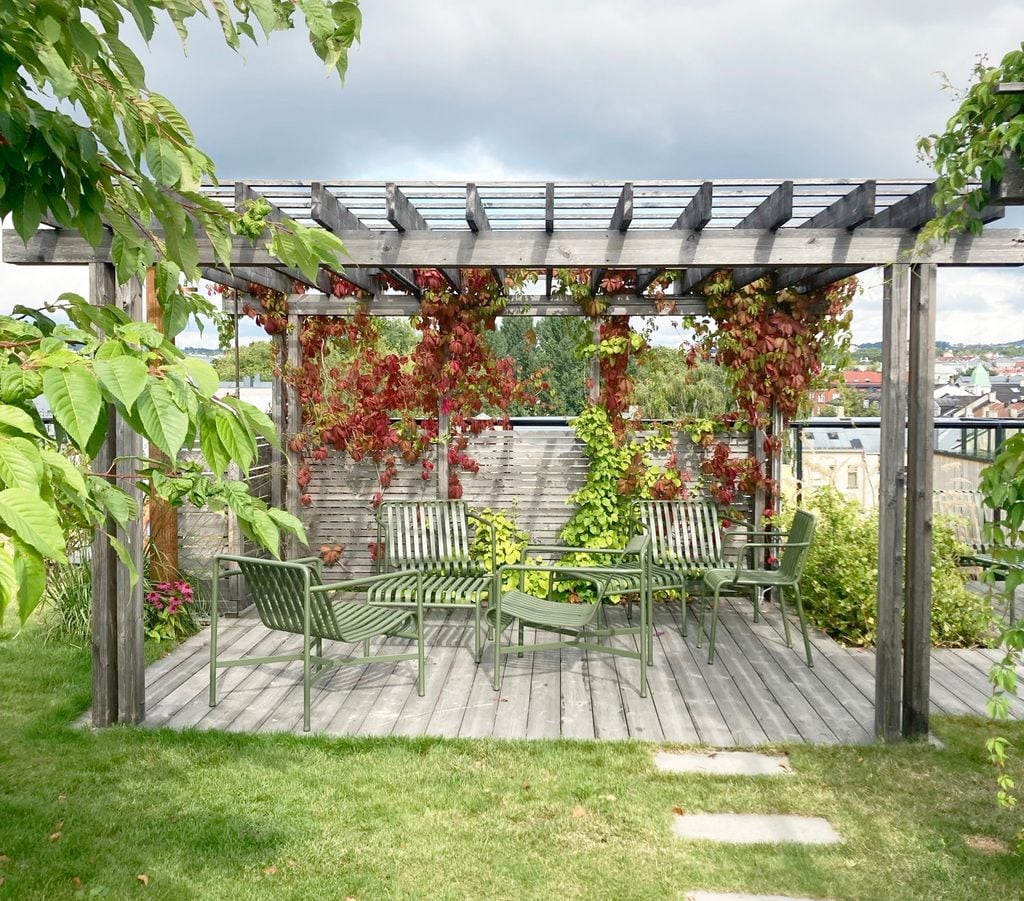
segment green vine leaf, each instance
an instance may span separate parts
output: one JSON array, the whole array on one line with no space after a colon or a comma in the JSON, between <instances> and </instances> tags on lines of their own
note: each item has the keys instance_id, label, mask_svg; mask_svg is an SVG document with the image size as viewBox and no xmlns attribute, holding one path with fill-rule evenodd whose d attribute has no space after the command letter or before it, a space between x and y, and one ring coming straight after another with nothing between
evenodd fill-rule
<instances>
[{"instance_id":1,"label":"green vine leaf","mask_svg":"<svg viewBox=\"0 0 1024 901\"><path fill-rule=\"evenodd\" d=\"M189 422L187 413L179 407L171 390L161 380L151 380L135 404L140 421L149 439L172 460L176 459L188 432Z\"/></svg>"},{"instance_id":2,"label":"green vine leaf","mask_svg":"<svg viewBox=\"0 0 1024 901\"><path fill-rule=\"evenodd\" d=\"M0 520L6 523L23 542L36 550L45 557L62 562L67 562L64 537L55 509L46 503L39 495L22 488L8 488L0 492Z\"/></svg>"},{"instance_id":3,"label":"green vine leaf","mask_svg":"<svg viewBox=\"0 0 1024 901\"><path fill-rule=\"evenodd\" d=\"M136 401L146 387L148 378L148 368L141 360L127 355L107 359L96 358L93 365L103 387L128 410L133 409Z\"/></svg>"}]
</instances>

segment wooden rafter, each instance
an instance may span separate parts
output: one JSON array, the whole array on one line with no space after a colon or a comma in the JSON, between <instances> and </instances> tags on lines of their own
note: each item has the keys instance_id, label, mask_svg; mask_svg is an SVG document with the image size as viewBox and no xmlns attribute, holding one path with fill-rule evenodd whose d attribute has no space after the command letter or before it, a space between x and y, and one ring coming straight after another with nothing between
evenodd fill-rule
<instances>
[{"instance_id":1,"label":"wooden rafter","mask_svg":"<svg viewBox=\"0 0 1024 901\"><path fill-rule=\"evenodd\" d=\"M825 209L802 224L799 228L844 228L851 231L874 217L876 197L876 181L870 180L863 183ZM820 270L813 267L805 267L776 272L773 285L777 289L786 288L817 274ZM760 278L767 270L761 269L751 281ZM734 271L733 287L743 287L737 283Z\"/></svg>"},{"instance_id":2,"label":"wooden rafter","mask_svg":"<svg viewBox=\"0 0 1024 901\"><path fill-rule=\"evenodd\" d=\"M339 201L321 182L312 182L311 187L311 216L314 222L334 233L346 231L367 231L368 227ZM346 267L345 271L338 274L357 287L372 294L376 292L376 268L359 269L352 267ZM388 269L384 272L396 283L417 296L421 294L417 286L411 269Z\"/></svg>"},{"instance_id":3,"label":"wooden rafter","mask_svg":"<svg viewBox=\"0 0 1024 901\"><path fill-rule=\"evenodd\" d=\"M712 219L713 203L713 182L705 180L670 227L675 230L700 231L705 228ZM656 268L637 270L636 292L638 296L642 296L649 286L660 277L665 270Z\"/></svg>"},{"instance_id":4,"label":"wooden rafter","mask_svg":"<svg viewBox=\"0 0 1024 901\"><path fill-rule=\"evenodd\" d=\"M766 230L774 233L793 216L793 181L786 181L781 184L744 218L736 225L736 230ZM714 272L715 268L693 268L684 273L681 278L680 291L685 292L693 290ZM749 275L758 271L753 267L736 267L734 271L734 280L738 278L743 285L750 282Z\"/></svg>"},{"instance_id":5,"label":"wooden rafter","mask_svg":"<svg viewBox=\"0 0 1024 901\"><path fill-rule=\"evenodd\" d=\"M389 182L386 188L387 220L401 233L409 232L425 232L430 231L430 227L417 209L395 183ZM459 273L455 270L436 266L455 292L461 291L461 279Z\"/></svg>"},{"instance_id":6,"label":"wooden rafter","mask_svg":"<svg viewBox=\"0 0 1024 901\"><path fill-rule=\"evenodd\" d=\"M490 231L491 227L476 184L467 182L466 191L466 221L471 231L476 234L482 231ZM492 274L500 290L504 292L505 275L502 267L491 267Z\"/></svg>"},{"instance_id":7,"label":"wooden rafter","mask_svg":"<svg viewBox=\"0 0 1024 901\"><path fill-rule=\"evenodd\" d=\"M609 222L609 231L624 234L628 231L633 219L633 184L627 181L623 186ZM591 276L591 290L593 294L597 294L604 276L605 269L600 267L594 267Z\"/></svg>"}]
</instances>

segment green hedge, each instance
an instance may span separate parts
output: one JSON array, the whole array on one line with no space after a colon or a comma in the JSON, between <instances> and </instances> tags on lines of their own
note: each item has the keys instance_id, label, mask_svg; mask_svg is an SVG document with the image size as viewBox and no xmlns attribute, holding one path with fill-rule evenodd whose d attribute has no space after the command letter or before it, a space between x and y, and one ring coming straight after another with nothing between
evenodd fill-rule
<instances>
[{"instance_id":1,"label":"green hedge","mask_svg":"<svg viewBox=\"0 0 1024 901\"><path fill-rule=\"evenodd\" d=\"M854 646L869 646L875 643L876 628L879 527L877 511L865 512L857 503L846 498L833 488L826 487L805 497L803 506L818 515L814 544L800 585L809 620L837 641ZM958 564L962 549L950 525L939 518L934 522L932 578L932 644L939 647L967 647L987 643L992 635L990 606L986 598L965 589L965 576Z\"/></svg>"}]
</instances>

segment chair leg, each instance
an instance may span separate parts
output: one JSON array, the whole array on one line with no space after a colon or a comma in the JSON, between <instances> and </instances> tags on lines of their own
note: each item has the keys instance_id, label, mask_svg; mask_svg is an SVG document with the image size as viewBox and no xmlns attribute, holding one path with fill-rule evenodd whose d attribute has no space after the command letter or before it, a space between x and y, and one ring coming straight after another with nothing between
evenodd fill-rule
<instances>
[{"instance_id":1,"label":"chair leg","mask_svg":"<svg viewBox=\"0 0 1024 901\"><path fill-rule=\"evenodd\" d=\"M711 615L711 626L709 640L709 651L708 662L710 666L714 661L719 605L719 589L716 588L713 595Z\"/></svg>"},{"instance_id":2,"label":"chair leg","mask_svg":"<svg viewBox=\"0 0 1024 901\"><path fill-rule=\"evenodd\" d=\"M517 621L518 625L518 644L523 647L524 644L524 625L521 619ZM520 658L524 657L524 652L521 650L517 652L517 657Z\"/></svg>"},{"instance_id":3,"label":"chair leg","mask_svg":"<svg viewBox=\"0 0 1024 901\"><path fill-rule=\"evenodd\" d=\"M652 611L649 594L642 591L639 599L640 609L640 634L639 638L640 666L640 698L646 698L648 693L648 677L647 670L649 654L653 642L650 636Z\"/></svg>"},{"instance_id":4,"label":"chair leg","mask_svg":"<svg viewBox=\"0 0 1024 901\"><path fill-rule=\"evenodd\" d=\"M700 608L699 613L698 624L697 647L701 649L703 640L704 632L705 614L707 605L706 594L706 584L702 580L700 598L699 602Z\"/></svg>"},{"instance_id":5,"label":"chair leg","mask_svg":"<svg viewBox=\"0 0 1024 901\"><path fill-rule=\"evenodd\" d=\"M478 665L482 658L481 618L481 609L479 599L474 606L474 653L475 661ZM495 642L498 637L495 636ZM488 632L491 632L490 627Z\"/></svg>"},{"instance_id":6,"label":"chair leg","mask_svg":"<svg viewBox=\"0 0 1024 901\"><path fill-rule=\"evenodd\" d=\"M425 693L425 663L424 640L424 620L422 608L418 608L416 617L417 635L417 649L418 647L417 660L418 671L417 678L417 689L419 697L423 697Z\"/></svg>"},{"instance_id":7,"label":"chair leg","mask_svg":"<svg viewBox=\"0 0 1024 901\"><path fill-rule=\"evenodd\" d=\"M306 733L310 731L310 659L310 636L307 630L303 637L303 729Z\"/></svg>"},{"instance_id":8,"label":"chair leg","mask_svg":"<svg viewBox=\"0 0 1024 901\"><path fill-rule=\"evenodd\" d=\"M494 664L493 685L494 691L500 691L502 681L501 664L501 656L500 639L501 635L500 622L495 621L494 630L494 640L493 644L494 650Z\"/></svg>"},{"instance_id":9,"label":"chair leg","mask_svg":"<svg viewBox=\"0 0 1024 901\"><path fill-rule=\"evenodd\" d=\"M755 623L758 623L760 618L760 608L761 594L759 586L755 586L752 593L753 605L753 619Z\"/></svg>"},{"instance_id":10,"label":"chair leg","mask_svg":"<svg viewBox=\"0 0 1024 901\"><path fill-rule=\"evenodd\" d=\"M681 627L681 634L683 638L686 638L688 633L687 618L687 590L684 588L680 590L680 605Z\"/></svg>"},{"instance_id":11,"label":"chair leg","mask_svg":"<svg viewBox=\"0 0 1024 901\"><path fill-rule=\"evenodd\" d=\"M780 611L783 622L784 631L787 647L792 648L791 629L786 606L785 591L780 585L779 589Z\"/></svg>"},{"instance_id":12,"label":"chair leg","mask_svg":"<svg viewBox=\"0 0 1024 901\"><path fill-rule=\"evenodd\" d=\"M798 585L794 585L798 614L803 634L807 664L809 668L813 668L812 652L805 615L802 603L801 593Z\"/></svg>"},{"instance_id":13,"label":"chair leg","mask_svg":"<svg viewBox=\"0 0 1024 901\"><path fill-rule=\"evenodd\" d=\"M213 580L211 611L210 669L209 700L209 706L216 706L217 702L216 692L217 686L216 658L217 654L217 629L219 613L218 594L218 574L215 570Z\"/></svg>"},{"instance_id":14,"label":"chair leg","mask_svg":"<svg viewBox=\"0 0 1024 901\"><path fill-rule=\"evenodd\" d=\"M363 648L364 657L370 657L370 638L364 639Z\"/></svg>"}]
</instances>

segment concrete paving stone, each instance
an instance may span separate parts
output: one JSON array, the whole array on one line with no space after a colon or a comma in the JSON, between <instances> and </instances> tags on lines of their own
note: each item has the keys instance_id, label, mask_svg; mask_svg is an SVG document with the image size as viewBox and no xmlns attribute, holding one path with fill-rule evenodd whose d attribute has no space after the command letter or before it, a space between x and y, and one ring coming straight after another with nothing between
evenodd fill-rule
<instances>
[{"instance_id":1,"label":"concrete paving stone","mask_svg":"<svg viewBox=\"0 0 1024 901\"><path fill-rule=\"evenodd\" d=\"M756 776L792 774L788 755L773 755L754 752L732 751L714 751L708 752L696 751L694 752L657 752L654 756L654 763L657 770L667 773L693 773L698 774Z\"/></svg>"},{"instance_id":2,"label":"concrete paving stone","mask_svg":"<svg viewBox=\"0 0 1024 901\"><path fill-rule=\"evenodd\" d=\"M714 814L687 814L677 815L672 830L678 838L704 840L736 844L775 843L820 844L833 844L843 840L827 820L817 817L769 814L740 814L718 813Z\"/></svg>"}]
</instances>

